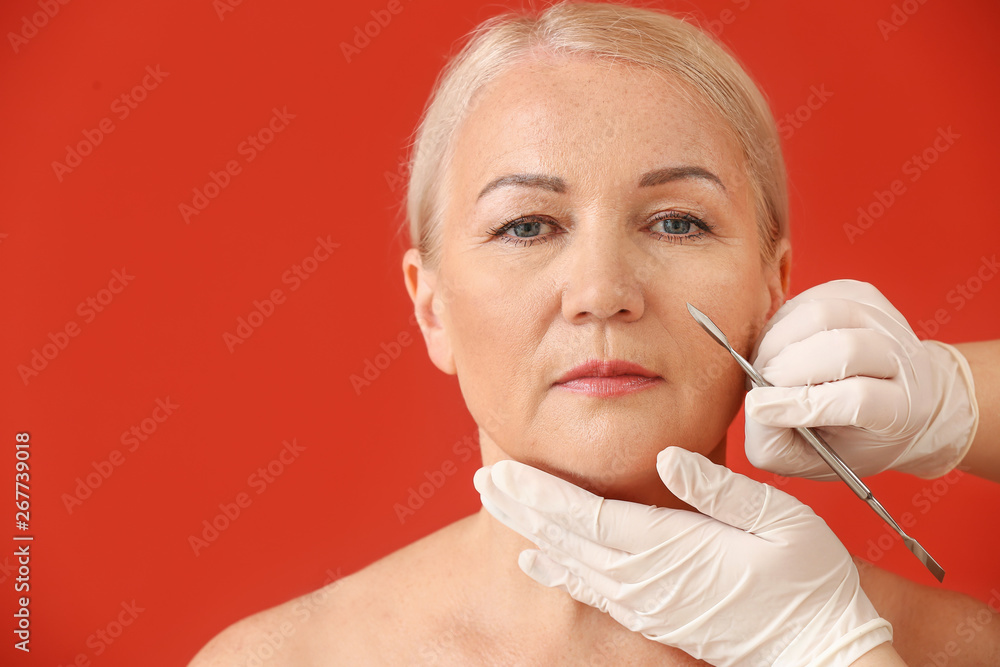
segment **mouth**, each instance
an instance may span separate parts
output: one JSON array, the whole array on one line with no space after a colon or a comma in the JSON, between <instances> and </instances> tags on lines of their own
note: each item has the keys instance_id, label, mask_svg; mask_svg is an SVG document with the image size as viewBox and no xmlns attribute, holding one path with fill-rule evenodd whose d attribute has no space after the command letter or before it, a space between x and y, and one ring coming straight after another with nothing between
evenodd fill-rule
<instances>
[{"instance_id":1,"label":"mouth","mask_svg":"<svg viewBox=\"0 0 1000 667\"><path fill-rule=\"evenodd\" d=\"M644 390L664 382L663 378L638 364L622 360L590 360L570 370L555 382L553 386L577 393L598 397L608 397L619 396Z\"/></svg>"}]
</instances>

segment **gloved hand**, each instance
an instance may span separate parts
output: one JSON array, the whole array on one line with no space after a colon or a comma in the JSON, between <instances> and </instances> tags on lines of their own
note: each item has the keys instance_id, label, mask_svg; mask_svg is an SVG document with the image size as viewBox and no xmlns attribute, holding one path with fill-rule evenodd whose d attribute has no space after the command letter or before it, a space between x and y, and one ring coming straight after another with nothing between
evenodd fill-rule
<instances>
[{"instance_id":1,"label":"gloved hand","mask_svg":"<svg viewBox=\"0 0 1000 667\"><path fill-rule=\"evenodd\" d=\"M518 462L505 460L477 471L474 481L487 511L540 548L521 552L518 562L523 571L542 585L560 588L575 599L607 613L626 628L716 665L846 665L893 636L890 624L879 616L860 587L859 575L848 552L820 517L794 497L717 465L701 455L670 446L659 454L656 467L666 488L703 514L602 498L554 476Z\"/></svg>"},{"instance_id":2,"label":"gloved hand","mask_svg":"<svg viewBox=\"0 0 1000 667\"><path fill-rule=\"evenodd\" d=\"M833 472L792 428L802 426L818 427L825 440L860 477L891 469L930 479L943 475L955 467L971 446L979 420L971 371L965 357L952 346L933 341L920 341L903 317L881 293L870 284L849 280L838 280L815 286L785 303L768 322L751 362L774 387L753 388L745 399L745 450L753 466L783 475L822 480L837 479Z\"/></svg>"}]
</instances>

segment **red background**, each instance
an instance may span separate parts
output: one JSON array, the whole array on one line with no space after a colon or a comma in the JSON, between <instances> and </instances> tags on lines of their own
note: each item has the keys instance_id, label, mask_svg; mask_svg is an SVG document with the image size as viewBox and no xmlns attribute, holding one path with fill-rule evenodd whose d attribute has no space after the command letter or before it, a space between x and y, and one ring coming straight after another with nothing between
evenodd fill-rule
<instances>
[{"instance_id":1,"label":"red background","mask_svg":"<svg viewBox=\"0 0 1000 667\"><path fill-rule=\"evenodd\" d=\"M401 243L395 237L403 188L393 180L436 74L463 33L501 8L497 2L402 1L402 10L348 63L341 49L387 2L283 3L248 0L220 16L210 0L155 4L108 0L68 3L16 51L9 38L40 7L35 1L14 0L1 8L0 95L0 234L2 412L0 484L13 486L15 432L31 433L32 637L30 658L12 649L13 574L0 570L0 663L66 665L82 653L96 665L183 665L212 636L239 618L315 589L477 509L471 478L477 459L461 460L453 445L476 431L454 379L431 366L419 337L358 393L349 380L402 332L418 337L400 274ZM889 0L826 3L708 0L664 4L711 20L761 83L780 118L808 102L812 85L833 93L785 142L791 182L794 248L793 292L842 276L873 282L916 326L945 311L937 338L952 342L998 337L1000 280L988 281L960 310L947 296L1000 247L995 201L1000 5L984 1L905 3L914 14L884 39L878 23L894 14ZM967 476L947 485L887 473L870 484L892 514L914 513L913 533L948 570L947 587L987 600L1000 584L1000 534L994 528L1000 487ZM854 552L864 556L884 528L841 484L794 482L783 485L818 510ZM277 287L288 299L231 354L222 337ZM232 159L243 169L188 225L177 209ZM244 491L253 502L197 556L187 540ZM906 191L853 244L843 228L898 178ZM449 460L459 469L403 524L393 507ZM16 370L70 321L81 330L27 385ZM106 117L115 128L60 182L51 166ZM240 143L267 124L276 106L296 116L251 163L237 151ZM294 438L305 449L259 496L247 479ZM340 246L295 292L281 275L312 252L320 235ZM135 279L88 323L77 308L123 267ZM119 436L152 415L158 397L180 405L136 450L128 451ZM932 146L940 127L960 136L915 183L904 170L906 160ZM110 105L158 65L168 76L123 120ZM117 449L125 460L69 513L63 498ZM878 563L922 583L935 583L897 540ZM110 646L91 638L133 600L144 610ZM731 465L760 479L782 482L746 466L740 418L731 431ZM0 506L6 532L15 533L13 501ZM13 542L5 536L0 565L12 563ZM935 502L913 500L925 490Z\"/></svg>"}]
</instances>

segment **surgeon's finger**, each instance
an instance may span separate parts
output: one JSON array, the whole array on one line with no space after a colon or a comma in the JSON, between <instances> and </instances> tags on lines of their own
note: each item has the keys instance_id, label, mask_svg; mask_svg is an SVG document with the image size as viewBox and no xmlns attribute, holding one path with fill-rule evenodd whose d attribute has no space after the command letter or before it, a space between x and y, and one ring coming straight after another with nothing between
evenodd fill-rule
<instances>
[{"instance_id":1,"label":"surgeon's finger","mask_svg":"<svg viewBox=\"0 0 1000 667\"><path fill-rule=\"evenodd\" d=\"M476 481L486 506L496 506L505 518L504 523L543 548L557 549L593 569L602 571L614 578L619 578L616 573L627 565L630 556L686 539L686 535L702 527L708 518L695 513L623 501L602 499L598 516L586 515L569 499L565 505L552 505L550 496L531 488L532 484L553 484L548 475L534 475L537 470L519 463L514 469L513 478L494 484L493 478ZM522 499L536 502L535 506L522 505ZM503 490L501 486L513 489L514 497ZM558 480L561 485L570 483Z\"/></svg>"},{"instance_id":2,"label":"surgeon's finger","mask_svg":"<svg viewBox=\"0 0 1000 667\"><path fill-rule=\"evenodd\" d=\"M518 519L512 518L507 512L503 510L491 499L489 495L481 495L481 503L486 510L496 519L509 528L520 534L524 537L540 546L544 543L543 538L539 535L537 530L533 527L533 523L529 523L523 516Z\"/></svg>"},{"instance_id":3,"label":"surgeon's finger","mask_svg":"<svg viewBox=\"0 0 1000 667\"><path fill-rule=\"evenodd\" d=\"M794 430L776 429L758 424L748 419L746 429L747 448L746 453L749 461L755 467L781 475L801 477L819 481L828 481L840 479L828 463L822 460L809 443ZM898 449L876 439L864 438L860 443L857 439L856 428L848 426L821 427L817 431L846 464L860 477L869 476L890 468L899 456ZM792 443L786 446L796 454L792 457L785 455L777 455L770 449L771 442L763 439L760 433L766 434L781 432L780 440Z\"/></svg>"},{"instance_id":4,"label":"surgeon's finger","mask_svg":"<svg viewBox=\"0 0 1000 667\"><path fill-rule=\"evenodd\" d=\"M782 475L791 475L805 477L812 479L832 479L836 477L830 468L808 444L793 430L768 426L748 418L745 424L745 449L748 460L756 468Z\"/></svg>"},{"instance_id":5,"label":"surgeon's finger","mask_svg":"<svg viewBox=\"0 0 1000 667\"><path fill-rule=\"evenodd\" d=\"M906 389L893 382L867 377L854 377L814 386L786 387L758 387L751 390L745 398L746 418L767 426L785 428L839 426L853 426L877 433L890 431L906 421L910 407Z\"/></svg>"},{"instance_id":6,"label":"surgeon's finger","mask_svg":"<svg viewBox=\"0 0 1000 667\"><path fill-rule=\"evenodd\" d=\"M478 470L474 476L474 485L480 493L482 505L492 516L512 530L520 534L527 539L537 544L546 543L538 516L519 503L510 499L493 485L490 475L490 467L486 466Z\"/></svg>"},{"instance_id":7,"label":"surgeon's finger","mask_svg":"<svg viewBox=\"0 0 1000 667\"><path fill-rule=\"evenodd\" d=\"M548 520L570 532L583 536L591 541L619 550L633 552L647 548L657 527L665 520L656 507L641 504L603 498L559 478L516 461L504 460L493 465L491 479L495 485L512 499L546 516ZM648 530L636 532L634 526L647 526Z\"/></svg>"},{"instance_id":8,"label":"surgeon's finger","mask_svg":"<svg viewBox=\"0 0 1000 667\"><path fill-rule=\"evenodd\" d=\"M599 566L610 566L629 554L618 549L594 543L591 536L580 536L569 528L594 525L593 521L580 515L584 510L582 504L575 504L570 497L565 505L546 512L525 504L520 499L512 497L494 483L490 466L476 472L474 483L481 496L482 505L500 522L543 548L555 546L576 552L589 549L592 557ZM557 479L560 485L573 485L543 473L539 480L545 484L553 484L552 479ZM547 496L538 505L552 508L553 500ZM528 494L528 499L538 501L538 494ZM575 492L571 489L561 489L572 496ZM584 494L592 495L582 489L574 488ZM573 516L582 516L577 522L573 520ZM636 547L634 543L625 546ZM528 466L523 467L534 470Z\"/></svg>"},{"instance_id":9,"label":"surgeon's finger","mask_svg":"<svg viewBox=\"0 0 1000 667\"><path fill-rule=\"evenodd\" d=\"M819 331L802 340L791 343L760 368L761 373L772 385L787 387L806 385L816 385L855 376L864 376L878 378L892 378L898 374L905 354L894 338L881 331L870 329L842 329Z\"/></svg>"},{"instance_id":10,"label":"surgeon's finger","mask_svg":"<svg viewBox=\"0 0 1000 667\"><path fill-rule=\"evenodd\" d=\"M489 467L489 480L497 488L509 497L521 504L532 508L540 512L564 513L573 507L573 514L579 516L583 521L592 520L598 516L605 499L562 479L523 463L511 460L501 460Z\"/></svg>"},{"instance_id":11,"label":"surgeon's finger","mask_svg":"<svg viewBox=\"0 0 1000 667\"><path fill-rule=\"evenodd\" d=\"M672 493L702 513L721 522L744 531L752 531L765 507L769 487L714 463L698 453L671 446L658 453L657 469L663 482Z\"/></svg>"},{"instance_id":12,"label":"surgeon's finger","mask_svg":"<svg viewBox=\"0 0 1000 667\"><path fill-rule=\"evenodd\" d=\"M477 481L484 506L509 527L542 547L555 546L577 554L587 550L594 565L598 567L612 567L634 549L644 549L649 532L623 531L631 540L611 545L598 544L595 532L589 529L599 525L591 516L583 516L583 505L568 501L566 505L553 508L549 500L539 504L544 507L548 507L550 511L540 511L535 507L523 504L522 500L511 496L497 486L490 477ZM552 483L545 478L540 478L546 483Z\"/></svg>"},{"instance_id":13,"label":"surgeon's finger","mask_svg":"<svg viewBox=\"0 0 1000 667\"><path fill-rule=\"evenodd\" d=\"M881 307L845 298L827 298L815 300L797 301L802 295L782 306L790 310L782 317L780 308L762 335L751 360L759 369L791 344L803 340L816 333L834 329L890 329L889 333L901 340L911 339L916 342L916 337L909 328L904 318L887 302Z\"/></svg>"}]
</instances>

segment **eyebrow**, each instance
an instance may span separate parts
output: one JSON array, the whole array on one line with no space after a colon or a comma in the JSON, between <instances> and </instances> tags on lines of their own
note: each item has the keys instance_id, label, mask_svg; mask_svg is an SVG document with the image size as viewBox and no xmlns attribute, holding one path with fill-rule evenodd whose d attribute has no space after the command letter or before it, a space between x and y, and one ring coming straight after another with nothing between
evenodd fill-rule
<instances>
[{"instance_id":1,"label":"eyebrow","mask_svg":"<svg viewBox=\"0 0 1000 667\"><path fill-rule=\"evenodd\" d=\"M548 190L557 193L565 193L568 189L564 180L558 177L535 174L510 174L491 180L480 192L477 201L494 189L507 186L519 186L530 187Z\"/></svg>"},{"instance_id":2,"label":"eyebrow","mask_svg":"<svg viewBox=\"0 0 1000 667\"><path fill-rule=\"evenodd\" d=\"M720 188L725 193L726 187L720 178L712 172L704 168L692 165L690 166L667 167L648 172L641 177L638 187L649 187L680 179L693 178L706 180Z\"/></svg>"},{"instance_id":3,"label":"eyebrow","mask_svg":"<svg viewBox=\"0 0 1000 667\"><path fill-rule=\"evenodd\" d=\"M477 201L493 190L503 187L518 186L542 189L561 194L566 192L568 188L564 180L556 176L549 176L538 174L517 173L501 176L489 182L479 193ZM720 178L712 172L699 166L679 166L662 168L648 172L641 177L638 184L639 187L650 187L677 180L692 178L705 180L715 185L725 193L727 189Z\"/></svg>"}]
</instances>

